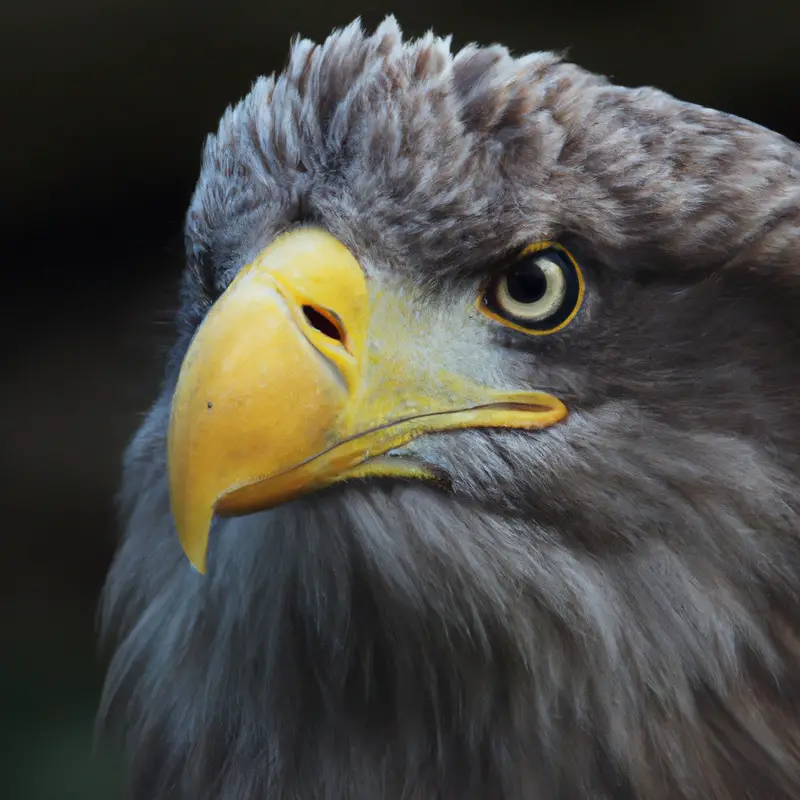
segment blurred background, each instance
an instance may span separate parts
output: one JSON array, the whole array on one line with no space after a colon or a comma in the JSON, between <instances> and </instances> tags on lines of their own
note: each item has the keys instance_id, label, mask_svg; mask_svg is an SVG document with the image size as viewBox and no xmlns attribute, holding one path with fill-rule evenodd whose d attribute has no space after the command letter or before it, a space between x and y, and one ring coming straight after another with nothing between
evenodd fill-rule
<instances>
[{"instance_id":1,"label":"blurred background","mask_svg":"<svg viewBox=\"0 0 800 800\"><path fill-rule=\"evenodd\" d=\"M539 49L567 49L571 59L627 85L654 84L683 98L745 116L800 141L800 50L797 39L800 5L794 0L547 0L405 0L401 3L305 0L302 4L229 0L0 0L0 342L7 357L0 373L0 637L0 797L10 800L111 800L121 799L119 765L112 752L92 755L92 723L103 672L94 637L96 602L118 536L114 505L121 452L153 398L160 374L182 261L181 226L199 166L200 147L227 104L241 98L257 76L281 68L295 32L317 39L360 15L369 28L393 11L408 34L454 33L455 44L501 41L519 53Z\"/></svg>"}]
</instances>

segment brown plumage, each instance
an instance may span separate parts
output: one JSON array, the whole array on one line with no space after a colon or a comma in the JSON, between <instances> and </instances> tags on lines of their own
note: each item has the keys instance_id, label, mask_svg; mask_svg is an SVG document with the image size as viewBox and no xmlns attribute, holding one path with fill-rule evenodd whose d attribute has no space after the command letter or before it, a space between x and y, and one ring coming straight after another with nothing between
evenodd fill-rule
<instances>
[{"instance_id":1,"label":"brown plumage","mask_svg":"<svg viewBox=\"0 0 800 800\"><path fill-rule=\"evenodd\" d=\"M161 393L127 454L122 507L127 530L105 588L104 627L114 645L103 711L123 729L131 759L133 796L143 800L277 798L563 800L719 800L800 798L800 404L800 271L800 150L785 138L736 117L680 102L656 90L621 88L545 52L515 59L501 46L449 52L449 42L432 36L406 43L390 18L370 37L354 24L318 45L298 40L283 74L259 81L208 141L186 228L188 259L174 348ZM422 435L396 451L435 469L436 481L370 477L337 483L248 515L214 520L205 577L194 572L182 552L171 510L166 448L171 402L190 339L237 274L281 234L299 227L321 228L347 247L373 283L392 288L402 312L425 332L413 359L504 390L545 390L565 403L568 418L542 430L471 428ZM473 304L488 279L529 244L546 241L566 247L585 277L585 297L574 320L550 336L530 335L487 318Z\"/></svg>"}]
</instances>

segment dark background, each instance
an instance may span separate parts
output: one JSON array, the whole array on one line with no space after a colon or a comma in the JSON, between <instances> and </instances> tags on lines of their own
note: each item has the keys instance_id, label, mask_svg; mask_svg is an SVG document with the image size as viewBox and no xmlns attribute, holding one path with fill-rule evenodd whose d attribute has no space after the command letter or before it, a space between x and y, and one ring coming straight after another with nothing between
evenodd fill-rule
<instances>
[{"instance_id":1,"label":"dark background","mask_svg":"<svg viewBox=\"0 0 800 800\"><path fill-rule=\"evenodd\" d=\"M571 59L629 85L654 84L686 99L746 116L800 141L800 59L797 0L567 0L523 3L512 0L405 0L401 3L226 0L0 0L0 351L7 353L0 371L0 743L0 796L9 800L119 799L119 768L111 752L92 759L92 721L102 674L95 643L95 607L116 535L114 504L121 451L153 398L161 367L182 259L181 224L197 173L202 142L228 104L243 96L257 76L282 67L291 35L300 32L316 39L360 14L370 28L392 10L408 34L421 34L428 28L455 35L455 43L501 41L518 51L568 48Z\"/></svg>"}]
</instances>

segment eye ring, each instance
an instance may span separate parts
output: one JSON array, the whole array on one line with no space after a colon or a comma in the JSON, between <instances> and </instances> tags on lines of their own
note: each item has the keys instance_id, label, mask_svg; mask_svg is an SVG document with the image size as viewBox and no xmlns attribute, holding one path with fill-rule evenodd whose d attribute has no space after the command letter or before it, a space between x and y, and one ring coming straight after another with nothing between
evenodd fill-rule
<instances>
[{"instance_id":1,"label":"eye ring","mask_svg":"<svg viewBox=\"0 0 800 800\"><path fill-rule=\"evenodd\" d=\"M545 241L527 246L512 263L496 274L483 286L478 298L477 307L483 314L507 327L532 335L549 335L563 329L575 318L582 304L585 293L585 281L581 270L576 261L566 248L556 243Z\"/></svg>"}]
</instances>

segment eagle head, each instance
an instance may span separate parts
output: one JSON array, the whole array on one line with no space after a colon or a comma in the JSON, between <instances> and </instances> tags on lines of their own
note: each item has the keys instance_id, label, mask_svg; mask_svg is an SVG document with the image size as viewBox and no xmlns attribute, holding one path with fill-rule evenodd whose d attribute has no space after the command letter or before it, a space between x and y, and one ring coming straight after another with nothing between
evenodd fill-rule
<instances>
[{"instance_id":1,"label":"eagle head","mask_svg":"<svg viewBox=\"0 0 800 800\"><path fill-rule=\"evenodd\" d=\"M406 40L392 18L369 36L357 22L318 44L298 39L283 73L259 80L209 137L186 223L187 256L174 344L160 392L126 455L122 499L125 530L104 594L103 624L113 646L102 715L122 729L129 753L133 796L145 800L239 800L269 798L500 800L666 800L800 797L800 541L800 150L791 142L757 125L646 89L622 88L545 52L514 58L501 46L451 51L449 38Z\"/></svg>"}]
</instances>

